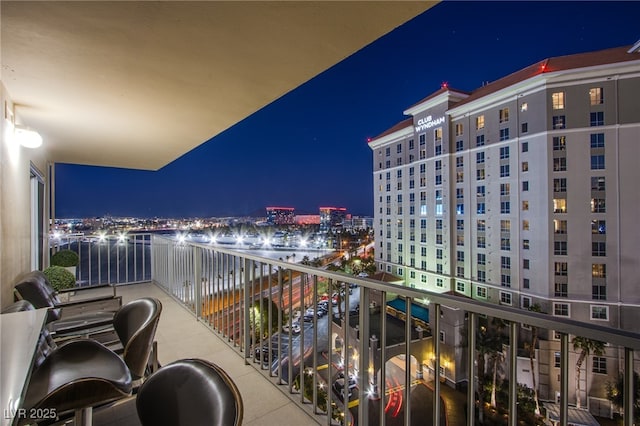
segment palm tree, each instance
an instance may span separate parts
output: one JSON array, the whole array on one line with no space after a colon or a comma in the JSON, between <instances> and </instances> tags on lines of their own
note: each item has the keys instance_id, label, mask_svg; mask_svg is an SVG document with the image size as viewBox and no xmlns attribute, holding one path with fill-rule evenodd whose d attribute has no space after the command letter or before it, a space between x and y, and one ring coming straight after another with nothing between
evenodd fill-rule
<instances>
[{"instance_id":1,"label":"palm tree","mask_svg":"<svg viewBox=\"0 0 640 426\"><path fill-rule=\"evenodd\" d=\"M490 348L493 361L493 371L491 395L491 400L490 404L494 407L497 407L496 393L497 387L497 376L499 365L504 360L503 351L503 345L508 341L504 330L508 324L504 320L497 318L493 318L491 322L493 330Z\"/></svg>"},{"instance_id":2,"label":"palm tree","mask_svg":"<svg viewBox=\"0 0 640 426\"><path fill-rule=\"evenodd\" d=\"M525 343L525 348L528 349L530 362L530 367L533 389L533 397L535 404L535 414L540 416L540 410L537 387L535 372L535 366L534 361L535 351L538 344L538 330L536 326L531 326L531 343ZM542 312L540 304L534 304L529 307L529 310L533 312Z\"/></svg>"},{"instance_id":3,"label":"palm tree","mask_svg":"<svg viewBox=\"0 0 640 426\"><path fill-rule=\"evenodd\" d=\"M582 365L592 352L595 356L602 356L605 352L605 343L600 341L577 336L572 341L574 350L581 351L576 363L576 408L581 408L581 400L580 395L581 391L580 387L581 369Z\"/></svg>"}]
</instances>

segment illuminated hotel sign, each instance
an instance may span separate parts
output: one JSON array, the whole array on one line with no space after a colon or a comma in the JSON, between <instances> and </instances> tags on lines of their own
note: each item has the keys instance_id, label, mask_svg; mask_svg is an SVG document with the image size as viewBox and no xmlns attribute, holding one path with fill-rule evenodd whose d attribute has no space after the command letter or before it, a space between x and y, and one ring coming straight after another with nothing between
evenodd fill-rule
<instances>
[{"instance_id":1,"label":"illuminated hotel sign","mask_svg":"<svg viewBox=\"0 0 640 426\"><path fill-rule=\"evenodd\" d=\"M417 123L419 125L415 126L415 132L420 132L430 128L434 126L442 124L445 120L444 116L439 117L435 119L430 115L426 117L419 119Z\"/></svg>"}]
</instances>

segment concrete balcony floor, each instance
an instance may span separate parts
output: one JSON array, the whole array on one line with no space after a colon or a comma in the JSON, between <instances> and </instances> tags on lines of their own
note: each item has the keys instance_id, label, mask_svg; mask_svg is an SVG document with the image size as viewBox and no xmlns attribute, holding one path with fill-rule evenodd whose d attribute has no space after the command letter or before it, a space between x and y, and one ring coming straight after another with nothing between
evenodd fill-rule
<instances>
[{"instance_id":1,"label":"concrete balcony floor","mask_svg":"<svg viewBox=\"0 0 640 426\"><path fill-rule=\"evenodd\" d=\"M139 284L117 287L117 294L123 296L123 303L142 297L156 297L161 301L163 308L156 336L158 344L158 357L162 366L179 359L188 358L200 358L218 364L232 377L238 387L243 399L244 408L243 425L250 426L257 426L277 424L282 426L291 425L297 426L315 424L315 420L291 401L270 382L251 366L245 365L241 356L204 325L196 320L194 316L158 287L151 283ZM94 411L94 426L136 426L140 424L135 409L135 401L131 399L114 406Z\"/></svg>"}]
</instances>

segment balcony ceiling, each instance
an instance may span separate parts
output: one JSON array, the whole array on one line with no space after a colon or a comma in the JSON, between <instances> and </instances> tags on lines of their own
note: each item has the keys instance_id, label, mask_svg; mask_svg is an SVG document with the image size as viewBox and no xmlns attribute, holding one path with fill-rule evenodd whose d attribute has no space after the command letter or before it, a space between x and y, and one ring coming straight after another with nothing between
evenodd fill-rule
<instances>
[{"instance_id":1,"label":"balcony ceiling","mask_svg":"<svg viewBox=\"0 0 640 426\"><path fill-rule=\"evenodd\" d=\"M2 81L14 103L17 120L43 134L51 161L155 170L167 164L228 128L426 10L436 3L420 1L291 2L203 1L45 1L1 1L1 24Z\"/></svg>"}]
</instances>

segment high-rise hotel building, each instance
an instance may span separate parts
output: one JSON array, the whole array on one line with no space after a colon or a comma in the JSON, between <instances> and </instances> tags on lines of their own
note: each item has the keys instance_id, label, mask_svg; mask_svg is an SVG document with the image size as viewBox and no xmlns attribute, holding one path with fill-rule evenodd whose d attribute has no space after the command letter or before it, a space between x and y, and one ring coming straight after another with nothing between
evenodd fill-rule
<instances>
[{"instance_id":1,"label":"high-rise hotel building","mask_svg":"<svg viewBox=\"0 0 640 426\"><path fill-rule=\"evenodd\" d=\"M625 47L546 59L468 93L445 86L404 111L410 117L370 141L373 157L376 256L379 269L403 277L406 285L436 292L450 291L475 299L524 308L536 303L549 314L640 332L640 71L640 47Z\"/></svg>"}]
</instances>

